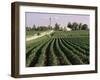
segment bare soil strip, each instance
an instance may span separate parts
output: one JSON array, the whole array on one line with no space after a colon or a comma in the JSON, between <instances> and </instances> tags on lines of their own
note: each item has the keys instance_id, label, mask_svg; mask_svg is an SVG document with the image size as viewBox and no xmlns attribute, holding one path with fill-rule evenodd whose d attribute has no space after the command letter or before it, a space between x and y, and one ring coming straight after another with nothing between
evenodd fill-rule
<instances>
[{"instance_id":1,"label":"bare soil strip","mask_svg":"<svg viewBox=\"0 0 100 80\"><path fill-rule=\"evenodd\" d=\"M27 36L26 41L30 41L41 37L47 35L49 35L55 31L53 30L49 30L51 31L47 31L40 33L40 35L35 34L34 36L28 37Z\"/></svg>"}]
</instances>

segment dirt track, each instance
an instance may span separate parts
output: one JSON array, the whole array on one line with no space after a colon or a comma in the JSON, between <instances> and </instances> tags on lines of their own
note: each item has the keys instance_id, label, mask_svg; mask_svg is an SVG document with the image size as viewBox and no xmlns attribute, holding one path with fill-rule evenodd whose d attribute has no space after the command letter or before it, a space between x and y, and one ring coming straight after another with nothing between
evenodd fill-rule
<instances>
[{"instance_id":1,"label":"dirt track","mask_svg":"<svg viewBox=\"0 0 100 80\"><path fill-rule=\"evenodd\" d=\"M38 38L43 36L48 35L54 32L54 30L49 30L51 31L46 31L39 34L41 35L34 34L36 35L26 38L26 41L30 41Z\"/></svg>"}]
</instances>

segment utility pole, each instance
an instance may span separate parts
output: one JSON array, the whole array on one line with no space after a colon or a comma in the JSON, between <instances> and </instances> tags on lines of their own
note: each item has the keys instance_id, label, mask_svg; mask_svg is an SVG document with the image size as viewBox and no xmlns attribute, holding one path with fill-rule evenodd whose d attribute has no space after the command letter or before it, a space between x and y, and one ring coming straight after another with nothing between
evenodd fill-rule
<instances>
[{"instance_id":1,"label":"utility pole","mask_svg":"<svg viewBox=\"0 0 100 80\"><path fill-rule=\"evenodd\" d=\"M51 17L49 18L50 24L49 24L51 27Z\"/></svg>"}]
</instances>

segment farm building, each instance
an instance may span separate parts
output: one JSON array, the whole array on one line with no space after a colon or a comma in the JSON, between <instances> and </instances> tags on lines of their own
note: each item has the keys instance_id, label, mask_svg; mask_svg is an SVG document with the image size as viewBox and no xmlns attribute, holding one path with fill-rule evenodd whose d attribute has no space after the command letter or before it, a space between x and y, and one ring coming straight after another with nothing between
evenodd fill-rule
<instances>
[{"instance_id":1,"label":"farm building","mask_svg":"<svg viewBox=\"0 0 100 80\"><path fill-rule=\"evenodd\" d=\"M68 31L71 31L73 29L66 27L67 32Z\"/></svg>"}]
</instances>

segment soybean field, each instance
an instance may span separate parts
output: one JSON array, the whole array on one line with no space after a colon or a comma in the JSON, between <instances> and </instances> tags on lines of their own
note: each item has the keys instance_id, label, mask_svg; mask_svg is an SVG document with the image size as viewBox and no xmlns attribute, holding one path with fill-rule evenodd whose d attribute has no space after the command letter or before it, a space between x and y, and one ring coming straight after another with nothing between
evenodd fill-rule
<instances>
[{"instance_id":1,"label":"soybean field","mask_svg":"<svg viewBox=\"0 0 100 80\"><path fill-rule=\"evenodd\" d=\"M50 34L46 35L43 36L33 40L26 42L26 67L33 67L50 66L55 66L72 65L80 65L89 64L89 31L87 30L78 30L80 31L76 30L78 31L55 31ZM35 35L35 32L34 33Z\"/></svg>"}]
</instances>

